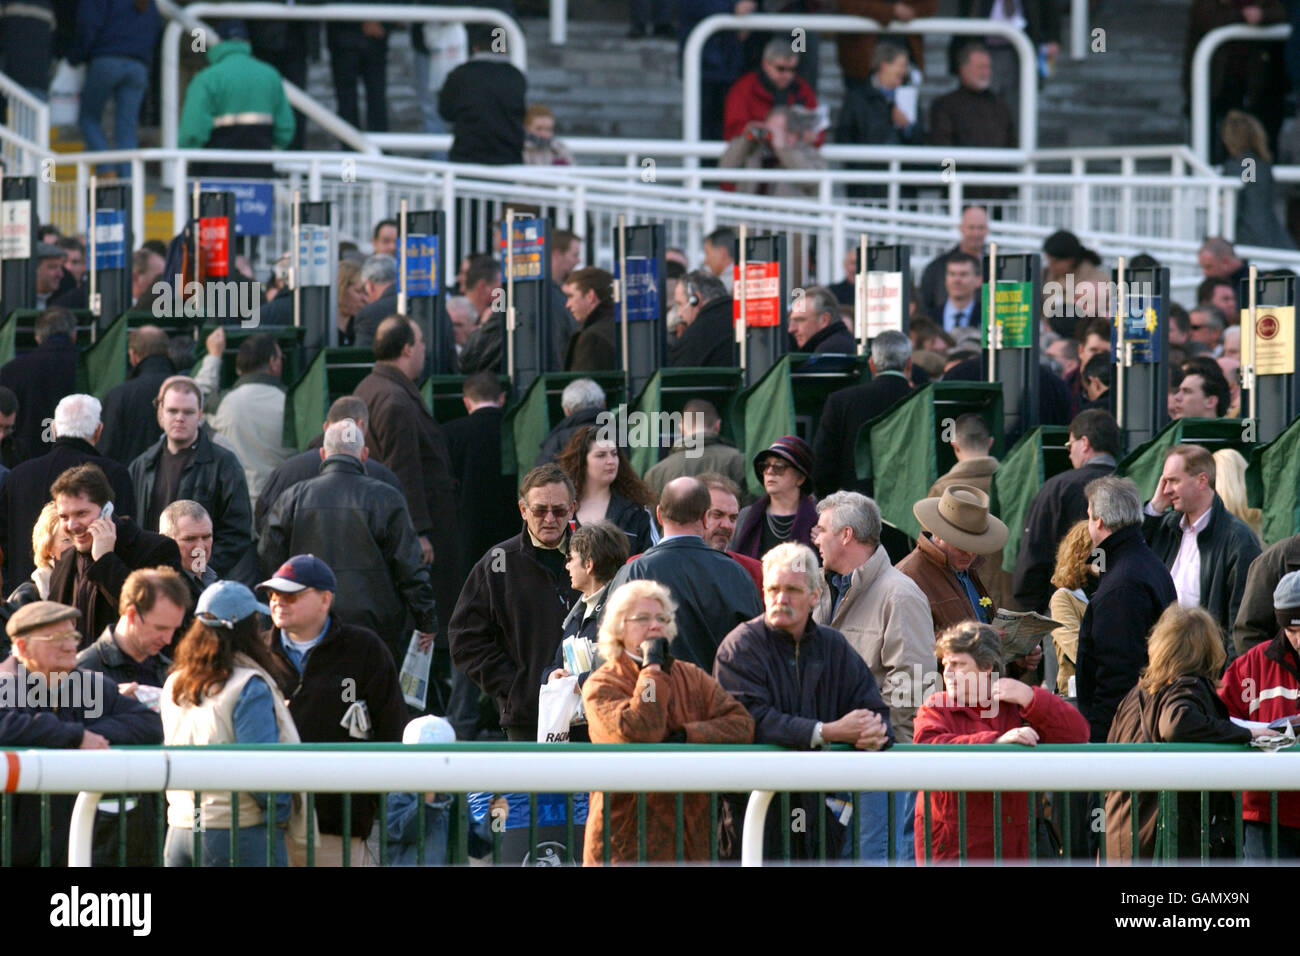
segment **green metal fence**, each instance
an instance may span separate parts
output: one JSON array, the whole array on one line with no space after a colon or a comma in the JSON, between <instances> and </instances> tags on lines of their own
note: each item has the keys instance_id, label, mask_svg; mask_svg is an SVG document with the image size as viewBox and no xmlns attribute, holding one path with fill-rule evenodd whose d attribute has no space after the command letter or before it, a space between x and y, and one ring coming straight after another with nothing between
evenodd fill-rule
<instances>
[{"instance_id":1,"label":"green metal fence","mask_svg":"<svg viewBox=\"0 0 1300 956\"><path fill-rule=\"evenodd\" d=\"M368 795L340 793L343 866L352 864L350 837L368 838L381 865L457 865L471 862L581 864L580 837L586 826L577 813L583 794L515 795L515 807L505 814L485 808L492 794L380 794L376 823L370 834L350 834L353 802ZM769 815L764 857L771 861L861 862L862 793L779 794ZM1243 859L1242 793L1231 793L1232 819L1210 825L1212 790L1150 793L1155 812L1155 845L1144 853L1139 847L1139 814L1129 812L1128 845L1134 861L1204 863ZM687 862L687 825L707 828L709 863L737 860L739 839L745 794L707 793L707 814L688 821L687 794L672 793L672 852L652 860L647 833L666 824L665 800L650 808L648 793L635 793L631 802L635 823L636 859L612 859L610 812L602 814L597 862ZM1030 861L1099 865L1106 864L1105 793L1030 793L1023 818ZM164 793L106 794L96 818L96 866L163 866L168 804ZM992 792L992 821L971 812L969 792L956 793L958 844L956 863L1002 863L1008 827L1023 825L1002 812L1005 802L1021 797ZM1037 753L1241 753L1244 747L1175 745L1093 745L1016 748L1008 746L897 746L895 752L992 752L1032 761ZM70 795L0 793L0 867L14 866L16 800L39 800L40 866L48 866L58 856L51 839L60 810L52 801L71 801ZM633 747L503 744L457 744L454 749L497 754L506 762L512 755L612 751L703 755L710 752L781 752L775 747L716 747L660 745ZM933 863L941 854L932 837L938 822L931 791L917 795L918 862ZM304 750L337 752L344 780L348 753L417 752L422 749L386 744L201 748L207 750ZM886 802L886 853L884 862L913 865L897 838L897 813L892 795ZM231 793L231 825L226 832L229 866L239 865L241 838L238 794ZM1265 850L1272 859L1279 858L1278 791L1271 791ZM316 865L316 796L306 794L306 866ZM971 833L992 823L992 858L983 859L969 849ZM1191 809L1199 818L1195 839L1179 842L1179 815ZM400 833L390 829L389 810L415 804ZM538 811L541 801L563 805L562 820L547 824ZM192 865L202 865L203 830L192 830ZM801 827L788 825L808 803L821 811ZM275 799L266 800L266 832L275 832L278 823ZM265 855L255 865L274 865L273 843L267 840ZM147 809L149 835L130 813ZM721 823L728 816L736 822L734 832L724 833ZM1130 792L1130 810L1139 805L1139 794ZM848 820L836 839L836 818ZM445 835L445 850L430 856ZM201 793L193 792L194 807L201 806ZM36 824L28 803L27 820ZM1300 762L1295 787L1300 791Z\"/></svg>"}]
</instances>

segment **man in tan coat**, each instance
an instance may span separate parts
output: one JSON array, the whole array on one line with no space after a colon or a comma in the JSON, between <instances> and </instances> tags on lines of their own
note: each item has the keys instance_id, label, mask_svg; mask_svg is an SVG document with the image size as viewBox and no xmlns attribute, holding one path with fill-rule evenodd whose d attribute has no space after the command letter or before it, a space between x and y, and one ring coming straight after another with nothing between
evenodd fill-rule
<instances>
[{"instance_id":1,"label":"man in tan coat","mask_svg":"<svg viewBox=\"0 0 1300 956\"><path fill-rule=\"evenodd\" d=\"M870 668L889 710L897 740L911 742L914 712L938 683L933 648L933 632L928 600L916 583L891 566L887 552L878 544L882 523L877 503L860 493L841 491L824 498L817 506L819 519L811 534L821 554L827 584L812 615L815 622L839 630ZM860 793L859 859L885 863L887 852L888 793ZM900 860L911 860L915 793L893 793L895 808L895 846Z\"/></svg>"},{"instance_id":2,"label":"man in tan coat","mask_svg":"<svg viewBox=\"0 0 1300 956\"><path fill-rule=\"evenodd\" d=\"M956 484L969 485L991 496L993 476L999 465L998 460L990 455L994 442L987 423L978 413L967 413L958 417L953 424L951 445L958 462L931 486L928 497L937 498L949 487ZM1000 548L996 553L989 555L981 566L981 575L995 608L1013 608L1012 599L1011 575L1003 569L1003 552Z\"/></svg>"}]
</instances>

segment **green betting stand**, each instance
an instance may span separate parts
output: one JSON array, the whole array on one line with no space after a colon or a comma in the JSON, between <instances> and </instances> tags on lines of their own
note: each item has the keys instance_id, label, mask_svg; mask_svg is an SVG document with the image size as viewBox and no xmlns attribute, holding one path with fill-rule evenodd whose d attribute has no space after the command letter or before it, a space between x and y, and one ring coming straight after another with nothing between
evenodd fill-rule
<instances>
[{"instance_id":1,"label":"green betting stand","mask_svg":"<svg viewBox=\"0 0 1300 956\"><path fill-rule=\"evenodd\" d=\"M709 400L722 416L722 436L735 443L738 437L733 427L731 411L742 385L742 371L738 368L661 368L653 374L633 405L632 411L641 415L632 421L654 422L646 425L648 440L631 443L627 450L633 469L642 475L668 453L669 446L662 443L664 415L679 415L689 400L699 398ZM674 442L680 435L680 424L675 424L671 432ZM659 443L649 439L661 438Z\"/></svg>"},{"instance_id":2,"label":"green betting stand","mask_svg":"<svg viewBox=\"0 0 1300 956\"><path fill-rule=\"evenodd\" d=\"M888 412L863 425L857 436L855 455L858 477L873 478L873 493L884 520L914 539L921 529L912 512L913 503L924 498L935 481L956 463L950 444L949 421L972 411L984 417L995 440L992 455L1000 457L1003 432L1003 392L999 383L942 381L926 384L899 401Z\"/></svg>"},{"instance_id":3,"label":"green betting stand","mask_svg":"<svg viewBox=\"0 0 1300 956\"><path fill-rule=\"evenodd\" d=\"M503 474L518 473L521 477L533 467L543 441L553 426L564 417L560 401L564 387L576 379L589 378L599 384L606 394L606 408L614 410L626 400L625 380L622 371L546 373L535 378L517 405L507 411L502 430Z\"/></svg>"},{"instance_id":4,"label":"green betting stand","mask_svg":"<svg viewBox=\"0 0 1300 956\"><path fill-rule=\"evenodd\" d=\"M1262 536L1265 544L1270 545L1284 538L1300 533L1300 417L1298 417L1274 440L1264 445L1257 445L1251 450L1246 478L1249 505L1262 509Z\"/></svg>"},{"instance_id":5,"label":"green betting stand","mask_svg":"<svg viewBox=\"0 0 1300 956\"><path fill-rule=\"evenodd\" d=\"M1003 569L1009 573L1013 572L1024 526L1024 518L1033 499L1046 480L1071 468L1067 444L1069 433L1069 426L1038 426L1025 434L1002 460L992 478L991 511L1008 526L1008 540L1003 552Z\"/></svg>"}]
</instances>

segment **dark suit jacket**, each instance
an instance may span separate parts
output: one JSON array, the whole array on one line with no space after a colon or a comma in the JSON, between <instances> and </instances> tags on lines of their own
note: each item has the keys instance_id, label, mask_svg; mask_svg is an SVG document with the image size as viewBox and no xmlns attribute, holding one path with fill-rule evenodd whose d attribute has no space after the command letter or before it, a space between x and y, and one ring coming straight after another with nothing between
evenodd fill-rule
<instances>
[{"instance_id":1,"label":"dark suit jacket","mask_svg":"<svg viewBox=\"0 0 1300 956\"><path fill-rule=\"evenodd\" d=\"M0 484L0 544L4 549L4 578L9 590L26 580L35 568L31 545L33 528L45 504L51 500L50 487L65 470L86 463L96 464L103 470L112 487L116 515L123 517L136 515L136 500L129 473L123 465L99 455L93 445L81 439L59 437L47 453L18 465Z\"/></svg>"},{"instance_id":2,"label":"dark suit jacket","mask_svg":"<svg viewBox=\"0 0 1300 956\"><path fill-rule=\"evenodd\" d=\"M263 528L265 519L281 493L299 482L315 477L319 474L322 462L318 442L315 446L282 462L270 475L259 496L254 511L254 527ZM401 491L402 485L394 474L384 463L372 458L363 463L366 476L380 480Z\"/></svg>"},{"instance_id":3,"label":"dark suit jacket","mask_svg":"<svg viewBox=\"0 0 1300 956\"><path fill-rule=\"evenodd\" d=\"M882 373L865 385L853 386L832 393L827 399L813 443L813 480L818 496L825 496L837 490L854 490L870 495L873 482L857 478L854 460L854 449L858 433L862 425L884 413L911 391L911 385L902 374Z\"/></svg>"},{"instance_id":4,"label":"dark suit jacket","mask_svg":"<svg viewBox=\"0 0 1300 956\"><path fill-rule=\"evenodd\" d=\"M734 367L737 363L733 326L733 299L729 296L708 302L674 345L670 346L667 365L674 367Z\"/></svg>"},{"instance_id":5,"label":"dark suit jacket","mask_svg":"<svg viewBox=\"0 0 1300 956\"><path fill-rule=\"evenodd\" d=\"M114 626L118 618L118 607L121 588L131 571L141 568L165 565L181 571L180 555L176 542L162 535L143 530L131 519L113 517L118 532L114 551L104 555L92 564L88 575L97 584L88 621L81 621L79 627L83 635L81 649L89 645L108 627ZM50 583L49 600L73 606L76 571L76 548L68 548L55 564Z\"/></svg>"},{"instance_id":6,"label":"dark suit jacket","mask_svg":"<svg viewBox=\"0 0 1300 956\"><path fill-rule=\"evenodd\" d=\"M45 449L42 436L46 429L46 419L52 419L58 401L76 391L78 349L67 336L61 334L48 337L35 350L18 356L0 368L0 385L11 389L18 398L19 405L14 436L24 459L40 456Z\"/></svg>"},{"instance_id":7,"label":"dark suit jacket","mask_svg":"<svg viewBox=\"0 0 1300 956\"><path fill-rule=\"evenodd\" d=\"M453 474L459 480L458 509L465 530L458 578L463 581L472 566L496 543L519 533L520 521L517 505L517 475L503 475L501 436L503 410L494 406L486 406L465 417L452 420L443 425Z\"/></svg>"},{"instance_id":8,"label":"dark suit jacket","mask_svg":"<svg viewBox=\"0 0 1300 956\"><path fill-rule=\"evenodd\" d=\"M98 447L103 455L126 465L150 448L162 435L153 403L162 382L177 372L166 355L156 355L144 358L131 372L127 380L109 391L104 399L101 417L104 427Z\"/></svg>"},{"instance_id":9,"label":"dark suit jacket","mask_svg":"<svg viewBox=\"0 0 1300 956\"><path fill-rule=\"evenodd\" d=\"M569 341L565 364L565 371L594 371L613 370L619 368L617 339L613 303L602 303L589 315Z\"/></svg>"}]
</instances>

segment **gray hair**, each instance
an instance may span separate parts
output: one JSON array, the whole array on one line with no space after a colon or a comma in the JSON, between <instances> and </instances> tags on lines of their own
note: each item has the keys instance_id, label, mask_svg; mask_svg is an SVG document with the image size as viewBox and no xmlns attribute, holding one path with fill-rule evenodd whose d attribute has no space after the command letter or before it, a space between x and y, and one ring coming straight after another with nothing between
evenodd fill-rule
<instances>
[{"instance_id":1,"label":"gray hair","mask_svg":"<svg viewBox=\"0 0 1300 956\"><path fill-rule=\"evenodd\" d=\"M178 529L178 525L181 520L187 518L198 521L207 520L211 523L211 518L207 510L199 502L188 499L178 499L167 506L161 513L159 517L159 533L171 538Z\"/></svg>"},{"instance_id":2,"label":"gray hair","mask_svg":"<svg viewBox=\"0 0 1300 956\"><path fill-rule=\"evenodd\" d=\"M459 313L473 317L477 320L477 315L471 301L465 296L458 295L449 297L446 301L446 309L449 314L454 313Z\"/></svg>"},{"instance_id":3,"label":"gray hair","mask_svg":"<svg viewBox=\"0 0 1300 956\"><path fill-rule=\"evenodd\" d=\"M816 318L825 313L829 315L832 322L841 321L839 303L834 294L826 287L818 285L810 287L804 290L805 309Z\"/></svg>"},{"instance_id":4,"label":"gray hair","mask_svg":"<svg viewBox=\"0 0 1300 956\"><path fill-rule=\"evenodd\" d=\"M325 431L323 447L327 456L342 454L360 459L366 443L361 427L352 418L345 418L339 421L329 424Z\"/></svg>"},{"instance_id":5,"label":"gray hair","mask_svg":"<svg viewBox=\"0 0 1300 956\"><path fill-rule=\"evenodd\" d=\"M871 357L877 372L889 370L903 371L912 353L910 338L901 332L892 330L887 330L880 333L871 341Z\"/></svg>"},{"instance_id":6,"label":"gray hair","mask_svg":"<svg viewBox=\"0 0 1300 956\"><path fill-rule=\"evenodd\" d=\"M1136 484L1130 479L1111 475L1093 480L1084 489L1092 517L1099 520L1107 530L1114 532L1130 526L1139 525L1142 521L1142 501Z\"/></svg>"},{"instance_id":7,"label":"gray hair","mask_svg":"<svg viewBox=\"0 0 1300 956\"><path fill-rule=\"evenodd\" d=\"M561 405L566 415L572 414L581 409L588 408L605 408L607 399L603 388L593 380L589 378L579 378L569 383L563 390L561 394Z\"/></svg>"},{"instance_id":8,"label":"gray hair","mask_svg":"<svg viewBox=\"0 0 1300 956\"><path fill-rule=\"evenodd\" d=\"M1204 304L1192 309L1190 313L1200 313L1204 315L1208 323L1214 326L1217 332L1221 332L1227 327L1228 323L1227 318L1221 308L1211 304Z\"/></svg>"},{"instance_id":9,"label":"gray hair","mask_svg":"<svg viewBox=\"0 0 1300 956\"><path fill-rule=\"evenodd\" d=\"M88 441L92 440L101 421L102 405L98 399L89 394L72 394L64 397L56 406L53 424L56 437L75 438Z\"/></svg>"},{"instance_id":10,"label":"gray hair","mask_svg":"<svg viewBox=\"0 0 1300 956\"><path fill-rule=\"evenodd\" d=\"M394 282L397 277L397 262L393 256L385 254L372 254L366 258L361 267L360 276L363 281L372 282L376 284L386 284Z\"/></svg>"},{"instance_id":11,"label":"gray hair","mask_svg":"<svg viewBox=\"0 0 1300 956\"><path fill-rule=\"evenodd\" d=\"M881 41L876 44L870 66L870 72L875 73L881 65L895 62L900 56L904 56L908 53L905 48L889 41Z\"/></svg>"},{"instance_id":12,"label":"gray hair","mask_svg":"<svg viewBox=\"0 0 1300 956\"><path fill-rule=\"evenodd\" d=\"M879 544L882 527L881 513L874 500L858 492L838 491L817 502L816 509L818 514L829 511L831 515L832 531L836 532L847 526L852 530L854 539L860 543L870 545Z\"/></svg>"},{"instance_id":13,"label":"gray hair","mask_svg":"<svg viewBox=\"0 0 1300 956\"><path fill-rule=\"evenodd\" d=\"M790 37L783 37L778 35L767 42L763 49L762 59L767 62L798 57L798 53L793 50L793 43Z\"/></svg>"},{"instance_id":14,"label":"gray hair","mask_svg":"<svg viewBox=\"0 0 1300 956\"><path fill-rule=\"evenodd\" d=\"M727 289L722 280L707 270L701 269L687 273L683 278L688 296L692 294L697 296L701 305L727 296Z\"/></svg>"},{"instance_id":15,"label":"gray hair","mask_svg":"<svg viewBox=\"0 0 1300 956\"><path fill-rule=\"evenodd\" d=\"M787 541L770 550L762 559L764 584L770 577L783 570L792 570L806 575L807 585L814 595L819 594L822 589L822 581L817 555L808 545L797 542Z\"/></svg>"}]
</instances>

